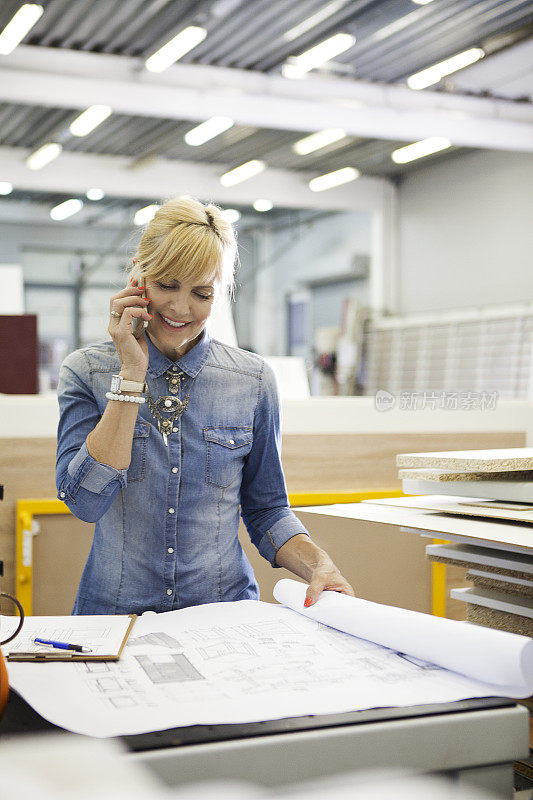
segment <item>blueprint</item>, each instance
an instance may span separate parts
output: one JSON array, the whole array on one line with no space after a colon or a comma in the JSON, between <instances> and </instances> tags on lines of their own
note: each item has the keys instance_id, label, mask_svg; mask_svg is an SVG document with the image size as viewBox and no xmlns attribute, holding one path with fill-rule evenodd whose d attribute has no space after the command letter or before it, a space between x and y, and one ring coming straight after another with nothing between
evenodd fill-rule
<instances>
[{"instance_id":1,"label":"blueprint","mask_svg":"<svg viewBox=\"0 0 533 800\"><path fill-rule=\"evenodd\" d=\"M200 606L161 614L150 612L139 617L119 662L34 663L8 663L10 683L44 718L69 730L98 737L132 734L195 724L243 723L304 715L338 713L376 707L417 705L499 694L494 685L452 672L421 659L417 653L407 654L346 633L286 607L255 601L243 601ZM286 580L289 592L303 608L305 585ZM319 613L321 600L312 608Z\"/></svg>"}]
</instances>

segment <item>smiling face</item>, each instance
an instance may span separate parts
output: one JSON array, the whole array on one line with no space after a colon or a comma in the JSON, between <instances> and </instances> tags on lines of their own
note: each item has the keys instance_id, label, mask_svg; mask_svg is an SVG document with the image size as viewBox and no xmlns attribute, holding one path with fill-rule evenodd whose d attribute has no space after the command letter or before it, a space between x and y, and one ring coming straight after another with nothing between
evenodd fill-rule
<instances>
[{"instance_id":1,"label":"smiling face","mask_svg":"<svg viewBox=\"0 0 533 800\"><path fill-rule=\"evenodd\" d=\"M214 279L205 284L199 285L192 281L162 280L152 280L148 278L145 283L147 296L150 301L147 311L154 316L148 325L147 331L154 345L171 360L177 360L195 345L201 336L212 310L217 285Z\"/></svg>"}]
</instances>

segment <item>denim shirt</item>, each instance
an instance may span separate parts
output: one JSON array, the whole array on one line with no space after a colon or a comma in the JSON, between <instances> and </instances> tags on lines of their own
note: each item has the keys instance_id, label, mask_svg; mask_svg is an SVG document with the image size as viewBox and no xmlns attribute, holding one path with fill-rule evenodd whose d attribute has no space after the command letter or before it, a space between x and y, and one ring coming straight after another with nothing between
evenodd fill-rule
<instances>
[{"instance_id":1,"label":"denim shirt","mask_svg":"<svg viewBox=\"0 0 533 800\"><path fill-rule=\"evenodd\" d=\"M259 598L255 576L238 540L239 508L251 539L259 552L275 566L275 552L293 536L307 531L290 510L280 456L280 407L274 373L261 357L213 340L205 330L200 341L176 363L169 360L148 339L149 363L146 379L152 397L171 396L166 374L182 374L182 399L190 389L188 408L175 421L166 446L146 402L140 405L133 436L131 463L127 469L117 469L95 460L88 452L85 441L105 410L112 375L122 367L112 340L71 352L61 367L58 389L60 411L56 479L59 496L79 519L96 523L93 542L76 598L73 614L110 614L162 612L198 604Z\"/></svg>"}]
</instances>

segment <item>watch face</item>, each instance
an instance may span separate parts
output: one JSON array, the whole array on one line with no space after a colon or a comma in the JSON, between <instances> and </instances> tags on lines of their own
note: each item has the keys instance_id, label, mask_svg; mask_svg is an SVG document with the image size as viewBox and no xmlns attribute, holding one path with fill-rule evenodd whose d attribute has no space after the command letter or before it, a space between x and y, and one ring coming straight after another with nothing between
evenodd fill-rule
<instances>
[{"instance_id":1,"label":"watch face","mask_svg":"<svg viewBox=\"0 0 533 800\"><path fill-rule=\"evenodd\" d=\"M121 381L121 377L117 375L113 375L111 381L111 391L117 393L115 392L120 392Z\"/></svg>"}]
</instances>

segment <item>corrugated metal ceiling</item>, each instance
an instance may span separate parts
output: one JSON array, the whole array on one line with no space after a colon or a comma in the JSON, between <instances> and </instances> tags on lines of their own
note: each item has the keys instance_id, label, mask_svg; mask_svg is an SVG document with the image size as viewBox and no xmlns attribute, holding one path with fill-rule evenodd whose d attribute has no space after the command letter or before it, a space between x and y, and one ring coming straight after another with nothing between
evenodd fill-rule
<instances>
[{"instance_id":1,"label":"corrugated metal ceiling","mask_svg":"<svg viewBox=\"0 0 533 800\"><path fill-rule=\"evenodd\" d=\"M348 32L357 36L357 43L330 67L341 74L374 81L399 82L414 72L471 46L482 46L489 52L533 34L533 3L520 0L436 0L422 7L411 0L345 0L331 17L289 42L283 34L326 6L328 0L75 0L41 0L46 11L25 40L25 44L99 52L146 58L187 25L200 24L209 31L205 41L181 59L183 63L196 63L277 73L285 61L335 33ZM295 156L290 145L302 136L301 132L259 129L238 125L197 149L187 146L182 138L195 123L114 114L83 140L68 136L68 125L80 110L53 109L6 103L0 105L0 138L5 145L31 149L53 139L63 142L64 149L129 156L133 159L155 156L232 165L253 158L263 158L269 165L283 169L329 171L350 164L365 174L392 177L417 168L419 164L393 165L389 153L404 142L350 138L306 157ZM14 0L6 0L0 6L0 29L8 22L21 3ZM454 148L423 161L447 158L467 150ZM445 88L454 88L452 79Z\"/></svg>"}]
</instances>

